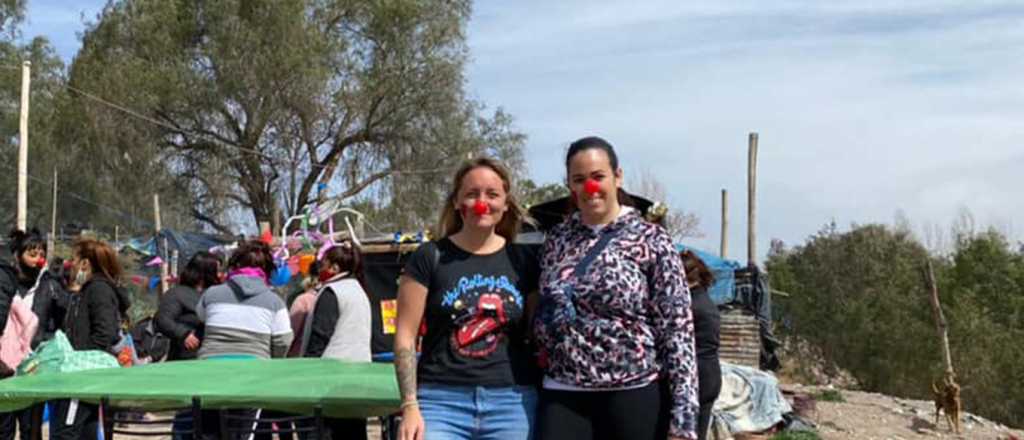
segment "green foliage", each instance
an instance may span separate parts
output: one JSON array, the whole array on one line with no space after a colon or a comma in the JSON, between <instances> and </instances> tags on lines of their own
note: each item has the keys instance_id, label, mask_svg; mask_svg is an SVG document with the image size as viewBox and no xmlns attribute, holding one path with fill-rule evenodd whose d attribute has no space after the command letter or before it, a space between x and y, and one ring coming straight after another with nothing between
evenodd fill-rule
<instances>
[{"instance_id":1,"label":"green foliage","mask_svg":"<svg viewBox=\"0 0 1024 440\"><path fill-rule=\"evenodd\" d=\"M845 398L839 390L823 390L813 397L818 401L835 402L840 402L838 403L846 402Z\"/></svg>"},{"instance_id":2,"label":"green foliage","mask_svg":"<svg viewBox=\"0 0 1024 440\"><path fill-rule=\"evenodd\" d=\"M222 232L234 231L246 217L260 222L293 214L318 197L320 183L328 186L324 193L348 203L374 203L401 227L421 223L431 217L455 167L468 156L488 153L521 170L523 136L511 129L511 117L499 109L487 118L481 105L465 97L463 69L468 52L464 34L470 6L467 0L271 1L114 0L83 35L83 46L69 72L72 86L127 106L154 124L140 120L83 95L73 94L70 114L80 115L63 139L84 155L109 161L108 171L117 187L153 191L152 184L173 195L192 217ZM151 185L135 185L130 176L149 176Z\"/></svg>"},{"instance_id":3,"label":"green foliage","mask_svg":"<svg viewBox=\"0 0 1024 440\"><path fill-rule=\"evenodd\" d=\"M0 34L14 35L17 23L18 24L23 20L26 6L26 0L0 0Z\"/></svg>"},{"instance_id":4,"label":"green foliage","mask_svg":"<svg viewBox=\"0 0 1024 440\"><path fill-rule=\"evenodd\" d=\"M529 179L525 179L519 182L518 187L520 202L524 207L528 207L556 199L570 195L569 191L565 184L559 183L551 183L540 185Z\"/></svg>"},{"instance_id":5,"label":"green foliage","mask_svg":"<svg viewBox=\"0 0 1024 440\"><path fill-rule=\"evenodd\" d=\"M781 320L780 333L795 343L807 343L828 368L847 370L865 390L921 399L931 399L931 382L939 377L944 366L921 267L930 258L935 268L942 307L946 319L954 368L958 372L965 409L1011 425L1024 425L1024 400L1006 397L1024 395L1024 343L1024 257L1012 251L1005 238L996 232L960 236L954 253L949 258L930 256L906 230L894 231L882 225L855 226L849 232L840 232L831 224L802 245L790 250L778 243L773 244L767 263L774 287L793 295L776 303L777 315Z\"/></svg>"}]
</instances>

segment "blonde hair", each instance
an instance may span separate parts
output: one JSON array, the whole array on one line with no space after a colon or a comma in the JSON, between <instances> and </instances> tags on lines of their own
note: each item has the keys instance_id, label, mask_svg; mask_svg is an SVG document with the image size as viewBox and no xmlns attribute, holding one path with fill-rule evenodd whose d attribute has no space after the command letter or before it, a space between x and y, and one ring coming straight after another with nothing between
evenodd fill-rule
<instances>
[{"instance_id":1,"label":"blonde hair","mask_svg":"<svg viewBox=\"0 0 1024 440\"><path fill-rule=\"evenodd\" d=\"M504 213L501 220L495 227L495 232L509 241L514 241L520 229L522 223L529 220L526 210L519 204L512 191L510 172L496 160L484 157L480 157L466 162L455 173L450 190L441 211L438 234L440 238L455 234L463 227L462 218L456 210L455 206L462 183L468 173L479 168L487 168L493 171L501 178L506 195L507 209Z\"/></svg>"}]
</instances>

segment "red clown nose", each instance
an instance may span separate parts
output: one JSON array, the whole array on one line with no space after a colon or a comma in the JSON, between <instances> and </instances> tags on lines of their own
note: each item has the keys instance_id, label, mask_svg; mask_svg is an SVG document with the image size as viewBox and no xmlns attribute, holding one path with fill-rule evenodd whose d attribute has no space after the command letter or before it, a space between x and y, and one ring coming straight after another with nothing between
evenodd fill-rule
<instances>
[{"instance_id":1,"label":"red clown nose","mask_svg":"<svg viewBox=\"0 0 1024 440\"><path fill-rule=\"evenodd\" d=\"M38 268L42 268L46 267L46 263L47 263L45 258L40 258L42 259L39 259L36 265Z\"/></svg>"},{"instance_id":2,"label":"red clown nose","mask_svg":"<svg viewBox=\"0 0 1024 440\"><path fill-rule=\"evenodd\" d=\"M477 200L473 206L473 211L477 216L481 216L489 213L490 209L489 205L481 200Z\"/></svg>"},{"instance_id":3,"label":"red clown nose","mask_svg":"<svg viewBox=\"0 0 1024 440\"><path fill-rule=\"evenodd\" d=\"M592 196L596 195L600 190L600 184L596 180L592 179L587 179L584 184L584 191Z\"/></svg>"}]
</instances>

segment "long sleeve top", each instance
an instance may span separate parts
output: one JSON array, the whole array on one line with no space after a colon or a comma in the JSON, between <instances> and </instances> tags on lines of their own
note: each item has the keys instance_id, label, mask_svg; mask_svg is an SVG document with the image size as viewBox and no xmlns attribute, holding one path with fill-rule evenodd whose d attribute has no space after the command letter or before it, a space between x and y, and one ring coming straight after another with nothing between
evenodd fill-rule
<instances>
[{"instance_id":1,"label":"long sleeve top","mask_svg":"<svg viewBox=\"0 0 1024 440\"><path fill-rule=\"evenodd\" d=\"M695 438L698 404L693 318L682 263L667 232L661 227L643 220L635 210L626 213L599 231L583 223L576 213L549 233L542 252L540 286L541 304L535 324L537 340L546 358L546 375L559 383L583 389L604 390L626 389L647 385L661 378L667 381L671 395L670 435ZM599 240L601 234L615 234L607 246L593 261L579 280L573 272L577 264ZM575 307L574 319L554 321L544 318L553 315L546 308Z\"/></svg>"}]
</instances>

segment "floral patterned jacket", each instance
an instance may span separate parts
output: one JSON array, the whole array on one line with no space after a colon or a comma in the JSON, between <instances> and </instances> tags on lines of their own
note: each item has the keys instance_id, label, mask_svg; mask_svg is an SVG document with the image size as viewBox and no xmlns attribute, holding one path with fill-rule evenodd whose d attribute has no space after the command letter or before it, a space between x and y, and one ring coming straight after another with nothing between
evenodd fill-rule
<instances>
[{"instance_id":1,"label":"floral patterned jacket","mask_svg":"<svg viewBox=\"0 0 1024 440\"><path fill-rule=\"evenodd\" d=\"M670 435L695 438L698 404L693 322L689 295L681 262L669 236L663 228L643 220L635 210L621 216L598 232L581 222L578 212L549 232L542 252L540 285L541 303L535 323L535 331L548 377L565 384L592 389L617 389L642 386L660 379L668 381L671 398ZM601 234L616 234L579 280L574 273L577 264L598 241Z\"/></svg>"}]
</instances>

